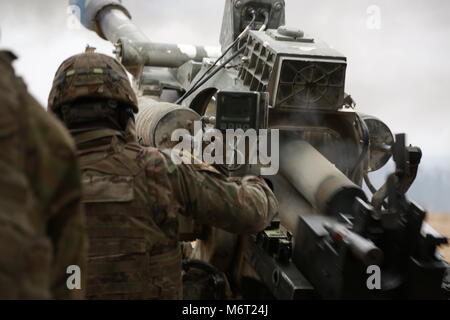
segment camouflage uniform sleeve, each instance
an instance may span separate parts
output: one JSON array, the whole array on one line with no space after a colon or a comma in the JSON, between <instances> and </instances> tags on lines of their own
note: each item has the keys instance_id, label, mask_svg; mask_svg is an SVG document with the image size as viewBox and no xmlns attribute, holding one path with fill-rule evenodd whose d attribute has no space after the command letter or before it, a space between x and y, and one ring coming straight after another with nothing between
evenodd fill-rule
<instances>
[{"instance_id":1,"label":"camouflage uniform sleeve","mask_svg":"<svg viewBox=\"0 0 450 320\"><path fill-rule=\"evenodd\" d=\"M55 255L53 263L53 271L51 281L51 291L55 299L84 299L85 280L87 275L86 259L87 249L87 240L86 236L84 211L81 202L81 190L79 170L74 158L67 162L67 169L55 193L53 202L50 208L51 217L49 223L49 232L55 246ZM69 276L66 272L68 267L72 265L79 266L81 271L81 290L68 290L66 282Z\"/></svg>"},{"instance_id":2,"label":"camouflage uniform sleeve","mask_svg":"<svg viewBox=\"0 0 450 320\"><path fill-rule=\"evenodd\" d=\"M196 222L220 228L233 233L244 234L262 231L272 220L278 209L278 203L273 193L263 179L253 176L249 176L242 178L228 178L212 167L204 163L197 165L175 165L168 155L164 153L165 160L169 169L169 176L175 197L181 205L181 214L193 218Z\"/></svg>"},{"instance_id":3,"label":"camouflage uniform sleeve","mask_svg":"<svg viewBox=\"0 0 450 320\"><path fill-rule=\"evenodd\" d=\"M28 126L29 130L28 140L30 157L28 171L33 188L39 200L39 212L44 213L46 217L35 217L35 225L43 224L39 221L44 221L43 230L51 240L54 252L51 279L51 292L54 299L79 299L84 298L84 282L86 267L87 240L85 229L85 218L81 203L81 180L75 153L75 146L68 133L53 115L47 113L31 96L27 96L30 114ZM75 264L81 268L82 290L68 290L66 282L70 275L66 273L67 267Z\"/></svg>"}]
</instances>

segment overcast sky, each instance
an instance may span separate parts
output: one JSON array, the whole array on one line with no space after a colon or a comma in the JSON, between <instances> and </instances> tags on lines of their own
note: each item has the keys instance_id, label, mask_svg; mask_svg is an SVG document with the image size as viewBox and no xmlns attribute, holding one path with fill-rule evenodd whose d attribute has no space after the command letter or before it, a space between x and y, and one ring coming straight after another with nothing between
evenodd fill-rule
<instances>
[{"instance_id":1,"label":"overcast sky","mask_svg":"<svg viewBox=\"0 0 450 320\"><path fill-rule=\"evenodd\" d=\"M449 99L450 85L450 0L323 0L319 1L287 0L287 24L301 28L307 33L326 41L348 57L348 65L346 91L354 97L360 111L379 116L396 132L407 132L409 143L420 145L424 151L425 160L432 160L450 168L449 127L450 113ZM61 62L69 56L82 51L87 44L97 47L100 52L111 54L112 46L84 28L76 30L69 28L67 0L0 0L0 27L2 31L1 47L13 49L21 58L16 64L18 72L23 75L32 93L45 105L54 73ZM124 0L136 23L154 41L217 45L218 41L224 5L224 0ZM373 21L379 22L379 29L370 29L367 24L374 26Z\"/></svg>"}]
</instances>

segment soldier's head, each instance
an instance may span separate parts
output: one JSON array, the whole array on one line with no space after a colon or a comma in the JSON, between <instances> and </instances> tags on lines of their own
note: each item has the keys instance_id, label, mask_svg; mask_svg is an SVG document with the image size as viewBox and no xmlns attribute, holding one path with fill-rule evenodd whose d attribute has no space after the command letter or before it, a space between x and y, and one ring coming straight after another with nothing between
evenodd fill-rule
<instances>
[{"instance_id":1,"label":"soldier's head","mask_svg":"<svg viewBox=\"0 0 450 320\"><path fill-rule=\"evenodd\" d=\"M74 55L63 62L56 72L48 102L48 109L56 114L66 125L70 130L94 125L107 126L119 129L125 130L129 120L134 119L134 115L138 110L136 95L132 89L125 70L121 64L114 58L94 52L91 48L87 48L85 53Z\"/></svg>"}]
</instances>

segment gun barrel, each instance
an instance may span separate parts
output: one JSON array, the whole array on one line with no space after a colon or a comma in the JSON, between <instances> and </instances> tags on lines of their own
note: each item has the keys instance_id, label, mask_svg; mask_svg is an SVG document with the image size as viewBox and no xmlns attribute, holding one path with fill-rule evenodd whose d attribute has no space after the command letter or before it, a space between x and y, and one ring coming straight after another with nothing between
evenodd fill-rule
<instances>
[{"instance_id":1,"label":"gun barrel","mask_svg":"<svg viewBox=\"0 0 450 320\"><path fill-rule=\"evenodd\" d=\"M368 266L371 265L380 265L383 259L383 252L371 241L349 230L343 226L338 224L334 225L327 224L323 227L331 234L335 240L342 242L349 248L355 256Z\"/></svg>"},{"instance_id":2,"label":"gun barrel","mask_svg":"<svg viewBox=\"0 0 450 320\"><path fill-rule=\"evenodd\" d=\"M176 68L191 60L199 62L208 57L214 58L219 56L220 52L219 48L213 47L186 45L158 43L151 42L149 38L132 22L130 12L117 0L91 0L86 2L85 7L86 20L82 22L85 27L95 32L101 37L108 40L116 46L116 55L128 69L145 66Z\"/></svg>"},{"instance_id":3,"label":"gun barrel","mask_svg":"<svg viewBox=\"0 0 450 320\"><path fill-rule=\"evenodd\" d=\"M114 44L118 42L120 38L133 42L150 42L150 39L131 21L129 17L123 9L115 8L108 8L101 11L97 16L97 20L99 24L98 30L96 30L98 35L105 38Z\"/></svg>"},{"instance_id":4,"label":"gun barrel","mask_svg":"<svg viewBox=\"0 0 450 320\"><path fill-rule=\"evenodd\" d=\"M342 213L352 213L353 207L357 197L365 200L366 197L362 189L351 181L319 152L307 142L299 139L286 138L280 140L280 172L306 199L310 204L324 214L331 215Z\"/></svg>"}]
</instances>

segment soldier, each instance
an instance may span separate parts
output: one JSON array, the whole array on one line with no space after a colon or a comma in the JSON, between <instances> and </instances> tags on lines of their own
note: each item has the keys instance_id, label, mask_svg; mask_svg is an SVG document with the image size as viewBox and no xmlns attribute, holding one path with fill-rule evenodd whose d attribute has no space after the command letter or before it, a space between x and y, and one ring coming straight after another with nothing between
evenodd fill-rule
<instances>
[{"instance_id":1,"label":"soldier","mask_svg":"<svg viewBox=\"0 0 450 320\"><path fill-rule=\"evenodd\" d=\"M15 75L12 62L16 57L10 52L0 51L0 247L0 299L60 299L83 298L83 290L69 290L67 285L68 275L66 271L69 266L78 266L83 272L84 268L86 245L84 213L81 208L81 187L79 170L76 161L74 143L64 127L53 116L48 114L28 92L23 81Z\"/></svg>"},{"instance_id":2,"label":"soldier","mask_svg":"<svg viewBox=\"0 0 450 320\"><path fill-rule=\"evenodd\" d=\"M169 156L155 148L145 148L137 144L134 129L134 114L138 111L137 100L122 65L113 58L87 50L64 61L56 73L52 89L49 96L49 109L56 113L68 127L76 142L81 164L90 248L88 262L87 297L93 299L180 299L182 295L181 284L181 253L178 236L179 215L190 217L201 223L212 225L236 233L258 232L267 226L277 210L277 202L272 192L262 179L248 176L242 179L230 180L208 165L175 165Z\"/></svg>"}]
</instances>

